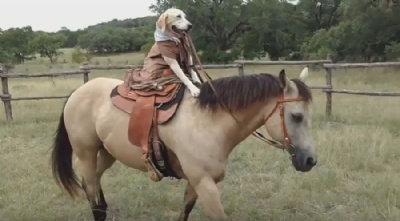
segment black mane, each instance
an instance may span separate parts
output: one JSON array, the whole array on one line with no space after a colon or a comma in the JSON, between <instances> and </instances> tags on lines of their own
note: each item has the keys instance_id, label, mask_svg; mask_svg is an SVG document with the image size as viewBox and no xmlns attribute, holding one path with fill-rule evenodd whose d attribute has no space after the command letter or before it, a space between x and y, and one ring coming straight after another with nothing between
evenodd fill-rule
<instances>
[{"instance_id":1,"label":"black mane","mask_svg":"<svg viewBox=\"0 0 400 221\"><path fill-rule=\"evenodd\" d=\"M231 76L212 80L212 84L218 94L220 101L229 109L233 111L245 108L256 102L265 100L272 97L276 97L283 92L279 82L278 77L268 73L261 73L259 74L255 74L243 76ZM200 93L197 99L198 104L202 108L209 108L213 111L220 107L220 103L218 102L217 98L210 85L206 82L201 85ZM291 79L297 87L300 96L307 100L312 100L312 95L308 86L298 79Z\"/></svg>"}]
</instances>

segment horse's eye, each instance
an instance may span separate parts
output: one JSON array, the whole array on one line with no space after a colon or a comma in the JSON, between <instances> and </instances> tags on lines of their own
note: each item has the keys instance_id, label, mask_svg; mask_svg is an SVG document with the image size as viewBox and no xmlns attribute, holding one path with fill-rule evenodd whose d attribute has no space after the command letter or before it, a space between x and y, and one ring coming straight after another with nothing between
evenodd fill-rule
<instances>
[{"instance_id":1,"label":"horse's eye","mask_svg":"<svg viewBox=\"0 0 400 221\"><path fill-rule=\"evenodd\" d=\"M291 114L292 118L293 121L297 123L300 123L303 119L303 114L301 113L293 113L295 114Z\"/></svg>"}]
</instances>

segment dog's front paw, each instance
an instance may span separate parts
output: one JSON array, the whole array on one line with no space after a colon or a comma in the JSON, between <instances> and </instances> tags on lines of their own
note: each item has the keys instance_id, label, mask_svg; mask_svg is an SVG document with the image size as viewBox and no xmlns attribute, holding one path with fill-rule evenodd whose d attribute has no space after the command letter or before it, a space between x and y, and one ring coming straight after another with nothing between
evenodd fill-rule
<instances>
[{"instance_id":1,"label":"dog's front paw","mask_svg":"<svg viewBox=\"0 0 400 221\"><path fill-rule=\"evenodd\" d=\"M172 40L177 44L181 43L180 42L180 39L176 37L172 37Z\"/></svg>"},{"instance_id":2,"label":"dog's front paw","mask_svg":"<svg viewBox=\"0 0 400 221\"><path fill-rule=\"evenodd\" d=\"M199 95L200 91L200 89L193 85L194 86L189 87L189 89L191 93L191 94L193 97L197 97Z\"/></svg>"}]
</instances>

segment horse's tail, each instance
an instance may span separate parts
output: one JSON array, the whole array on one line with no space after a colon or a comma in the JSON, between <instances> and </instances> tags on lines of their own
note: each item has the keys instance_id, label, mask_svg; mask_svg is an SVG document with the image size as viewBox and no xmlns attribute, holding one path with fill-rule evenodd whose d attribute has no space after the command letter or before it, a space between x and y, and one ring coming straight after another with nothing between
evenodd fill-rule
<instances>
[{"instance_id":1,"label":"horse's tail","mask_svg":"<svg viewBox=\"0 0 400 221\"><path fill-rule=\"evenodd\" d=\"M65 125L64 120L64 111L62 111L59 122L57 130L54 137L52 154L51 157L52 170L53 176L57 183L61 188L61 184L73 199L78 193L78 191L81 187L78 182L78 180L72 166L72 157L73 151Z\"/></svg>"}]
</instances>

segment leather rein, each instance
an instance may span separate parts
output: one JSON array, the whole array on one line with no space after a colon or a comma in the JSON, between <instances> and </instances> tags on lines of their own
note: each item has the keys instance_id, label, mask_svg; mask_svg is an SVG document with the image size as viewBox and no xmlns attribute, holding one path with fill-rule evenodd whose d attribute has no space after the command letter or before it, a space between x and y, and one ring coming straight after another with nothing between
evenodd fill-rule
<instances>
[{"instance_id":1,"label":"leather rein","mask_svg":"<svg viewBox=\"0 0 400 221\"><path fill-rule=\"evenodd\" d=\"M281 128L283 132L284 138L284 143L267 138L261 133L257 130L253 131L251 134L260 140L270 145L280 149L285 150L289 153L291 157L295 157L295 146L291 142L291 140L288 134L287 129L285 123L284 107L284 103L293 102L304 101L306 100L300 97L294 98L289 98L285 99L281 93L278 98L275 106L272 110L267 116L264 120L264 125L275 112L279 107L281 123ZM237 119L232 113L231 109L226 107L224 103L220 101L219 96L213 85L211 83L211 78L208 74L203 67L199 58L196 51L195 47L189 34L187 36L190 46L192 55L196 60L202 71L202 73L207 80L207 84L208 83L215 94L219 103L226 109L227 109L230 114L238 124L240 123ZM196 70L195 66L193 70Z\"/></svg>"}]
</instances>

